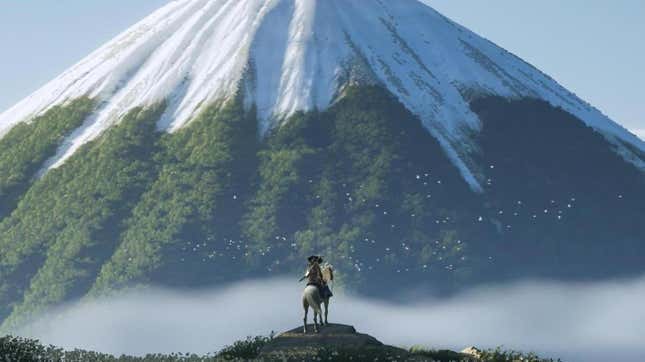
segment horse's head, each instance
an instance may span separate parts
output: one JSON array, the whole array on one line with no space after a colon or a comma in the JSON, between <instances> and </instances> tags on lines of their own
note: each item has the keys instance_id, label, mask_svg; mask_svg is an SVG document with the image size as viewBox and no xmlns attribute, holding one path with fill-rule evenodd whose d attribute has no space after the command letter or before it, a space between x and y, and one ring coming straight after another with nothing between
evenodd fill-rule
<instances>
[{"instance_id":1,"label":"horse's head","mask_svg":"<svg viewBox=\"0 0 645 362\"><path fill-rule=\"evenodd\" d=\"M328 283L334 279L333 271L333 267L329 264L326 263L321 269L322 273L323 281L326 283Z\"/></svg>"}]
</instances>

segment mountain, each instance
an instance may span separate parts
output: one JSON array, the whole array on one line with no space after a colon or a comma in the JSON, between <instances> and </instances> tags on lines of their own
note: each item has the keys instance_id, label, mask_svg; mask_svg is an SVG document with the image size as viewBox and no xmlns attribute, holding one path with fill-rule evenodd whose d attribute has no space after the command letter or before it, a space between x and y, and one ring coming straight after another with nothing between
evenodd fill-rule
<instances>
[{"instance_id":1,"label":"mountain","mask_svg":"<svg viewBox=\"0 0 645 362\"><path fill-rule=\"evenodd\" d=\"M390 298L406 288L454 290L477 283L529 277L580 279L623 276L642 272L645 252L645 143L527 63L414 0L387 1L315 0L181 0L172 2L129 29L0 116L0 315L4 328L14 328L45 308L65 301L154 284L179 288L197 288L279 273L300 273L305 256L320 252L338 269L339 282L362 292Z\"/></svg>"}]
</instances>

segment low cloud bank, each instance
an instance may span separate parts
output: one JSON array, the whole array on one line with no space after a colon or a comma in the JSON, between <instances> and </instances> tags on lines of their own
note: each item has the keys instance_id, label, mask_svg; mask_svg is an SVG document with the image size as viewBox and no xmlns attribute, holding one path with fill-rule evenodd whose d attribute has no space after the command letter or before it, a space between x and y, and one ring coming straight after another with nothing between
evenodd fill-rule
<instances>
[{"instance_id":1,"label":"low cloud bank","mask_svg":"<svg viewBox=\"0 0 645 362\"><path fill-rule=\"evenodd\" d=\"M579 283L529 282L478 288L448 299L438 299L413 297L404 305L387 303L349 295L334 296L330 310L330 321L354 325L359 331L371 334L385 343L400 346L423 345L435 348L461 349L467 346L490 347L502 345L506 348L537 352L571 361L645 360L645 278L598 283ZM275 279L267 281L249 281L224 289L194 293L160 290L147 291L96 302L70 305L44 316L20 333L65 348L81 348L116 354L142 355L147 353L190 352L201 354L217 351L224 346L249 335L265 335L273 331L282 331L300 325L302 320L300 296L302 286L289 279Z\"/></svg>"}]
</instances>

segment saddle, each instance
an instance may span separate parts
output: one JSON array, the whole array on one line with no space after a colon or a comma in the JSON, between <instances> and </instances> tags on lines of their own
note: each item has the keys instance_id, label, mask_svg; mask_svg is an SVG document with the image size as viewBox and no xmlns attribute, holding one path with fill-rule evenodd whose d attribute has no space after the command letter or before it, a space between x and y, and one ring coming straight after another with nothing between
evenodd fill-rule
<instances>
[{"instance_id":1,"label":"saddle","mask_svg":"<svg viewBox=\"0 0 645 362\"><path fill-rule=\"evenodd\" d=\"M321 284L312 282L310 282L306 284L308 285L306 286L313 286L317 287L318 290L321 297L321 298L326 299L332 297L333 295L329 287L325 282L325 284Z\"/></svg>"}]
</instances>

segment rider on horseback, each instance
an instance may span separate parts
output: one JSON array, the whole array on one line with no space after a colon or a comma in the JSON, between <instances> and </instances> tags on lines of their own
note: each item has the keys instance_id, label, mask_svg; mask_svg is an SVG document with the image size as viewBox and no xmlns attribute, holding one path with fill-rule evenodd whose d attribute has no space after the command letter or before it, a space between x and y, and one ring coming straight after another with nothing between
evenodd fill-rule
<instances>
[{"instance_id":1,"label":"rider on horseback","mask_svg":"<svg viewBox=\"0 0 645 362\"><path fill-rule=\"evenodd\" d=\"M326 299L334 295L332 293L327 283L327 282L323 276L323 272L320 265L324 262L322 257L313 255L308 258L309 265L305 274L300 280L308 279L307 285L312 285L317 287L320 293L321 298ZM326 266L325 270L328 274L328 279L333 281L333 272L330 266Z\"/></svg>"},{"instance_id":2,"label":"rider on horseback","mask_svg":"<svg viewBox=\"0 0 645 362\"><path fill-rule=\"evenodd\" d=\"M307 314L310 307L314 309L314 330L317 331L318 321L319 319L322 326L328 324L328 312L330 298L332 294L327 282L333 280L333 273L331 265L327 264L322 268L320 267L323 260L321 256L310 256L308 259L309 264L305 274L299 281L307 279L307 286L304 291L302 300L304 309L304 333L307 333ZM324 323L322 317L321 304L324 305Z\"/></svg>"}]
</instances>

